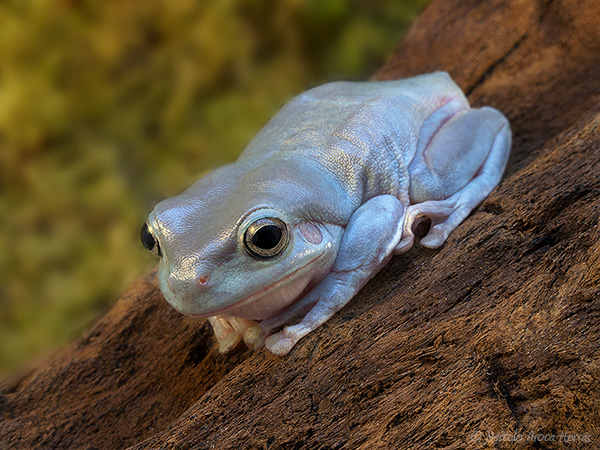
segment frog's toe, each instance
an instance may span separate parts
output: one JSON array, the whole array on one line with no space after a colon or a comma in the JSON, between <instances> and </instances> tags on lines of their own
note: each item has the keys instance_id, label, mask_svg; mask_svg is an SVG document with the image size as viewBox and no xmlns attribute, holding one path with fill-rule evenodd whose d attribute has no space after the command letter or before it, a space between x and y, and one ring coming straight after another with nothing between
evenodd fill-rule
<instances>
[{"instance_id":1,"label":"frog's toe","mask_svg":"<svg viewBox=\"0 0 600 450\"><path fill-rule=\"evenodd\" d=\"M418 242L423 246L431 249L435 249L441 247L447 238L448 234L442 231L438 231L434 230L435 231L429 233Z\"/></svg>"},{"instance_id":2,"label":"frog's toe","mask_svg":"<svg viewBox=\"0 0 600 450\"><path fill-rule=\"evenodd\" d=\"M247 347L251 349L257 350L261 348L264 342L263 333L262 329L258 323L254 322L251 326L246 329L242 336L242 338Z\"/></svg>"},{"instance_id":3,"label":"frog's toe","mask_svg":"<svg viewBox=\"0 0 600 450\"><path fill-rule=\"evenodd\" d=\"M425 236L420 240L420 244L425 247L433 249L441 247L444 243L450 234L469 214L472 208L468 207L457 206L455 211L454 211L446 218L432 220L432 225L426 236Z\"/></svg>"},{"instance_id":4,"label":"frog's toe","mask_svg":"<svg viewBox=\"0 0 600 450\"><path fill-rule=\"evenodd\" d=\"M217 340L220 354L227 353L233 350L238 345L241 340L242 336L230 323L224 316L213 316L208 318L209 322L212 327Z\"/></svg>"},{"instance_id":5,"label":"frog's toe","mask_svg":"<svg viewBox=\"0 0 600 450\"><path fill-rule=\"evenodd\" d=\"M239 344L241 340L241 336L236 332L230 332L223 335L216 335L218 343L219 353L223 354L231 352Z\"/></svg>"},{"instance_id":6,"label":"frog's toe","mask_svg":"<svg viewBox=\"0 0 600 450\"><path fill-rule=\"evenodd\" d=\"M227 319L229 323L237 332L241 337L248 348L255 348L256 344L263 336L263 330L259 323L255 321L232 316L228 316Z\"/></svg>"},{"instance_id":7,"label":"frog's toe","mask_svg":"<svg viewBox=\"0 0 600 450\"><path fill-rule=\"evenodd\" d=\"M298 340L284 331L279 332L274 334L265 340L265 344L266 348L272 353L278 356L283 356L290 352L290 351Z\"/></svg>"}]
</instances>

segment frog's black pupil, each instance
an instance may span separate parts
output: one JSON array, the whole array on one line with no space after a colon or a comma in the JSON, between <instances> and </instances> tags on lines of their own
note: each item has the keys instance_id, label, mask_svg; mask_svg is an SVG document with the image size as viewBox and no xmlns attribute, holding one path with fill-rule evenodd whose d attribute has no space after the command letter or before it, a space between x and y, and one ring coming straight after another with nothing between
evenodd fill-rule
<instances>
[{"instance_id":1,"label":"frog's black pupil","mask_svg":"<svg viewBox=\"0 0 600 450\"><path fill-rule=\"evenodd\" d=\"M141 241L147 250L152 251L152 250L156 244L156 242L149 230L147 224L144 223L144 224L141 229L141 235L140 233Z\"/></svg>"},{"instance_id":2,"label":"frog's black pupil","mask_svg":"<svg viewBox=\"0 0 600 450\"><path fill-rule=\"evenodd\" d=\"M275 225L265 225L256 231L252 237L252 241L255 246L260 249L269 250L275 248L281 240L282 233L280 228Z\"/></svg>"}]
</instances>

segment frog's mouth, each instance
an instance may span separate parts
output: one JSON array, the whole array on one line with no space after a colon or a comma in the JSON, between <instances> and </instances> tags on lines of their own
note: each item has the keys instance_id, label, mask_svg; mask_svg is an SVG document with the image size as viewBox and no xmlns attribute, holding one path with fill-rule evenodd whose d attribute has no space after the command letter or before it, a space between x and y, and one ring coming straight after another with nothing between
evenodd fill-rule
<instances>
[{"instance_id":1,"label":"frog's mouth","mask_svg":"<svg viewBox=\"0 0 600 450\"><path fill-rule=\"evenodd\" d=\"M276 282L263 288L239 301L234 304L210 313L196 314L191 314L183 313L189 316L200 317L208 317L218 315L227 314L238 317L251 320L263 320L277 315L290 306L299 299L311 282L322 278L322 274L320 270L316 271L312 270L312 266L325 255L324 251L315 258L303 266L297 269Z\"/></svg>"}]
</instances>

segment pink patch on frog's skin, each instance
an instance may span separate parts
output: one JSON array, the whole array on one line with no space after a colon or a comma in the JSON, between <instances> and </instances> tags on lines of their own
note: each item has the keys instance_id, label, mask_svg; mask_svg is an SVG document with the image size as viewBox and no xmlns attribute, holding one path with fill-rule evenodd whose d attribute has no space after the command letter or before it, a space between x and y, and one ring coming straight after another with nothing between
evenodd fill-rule
<instances>
[{"instance_id":1,"label":"pink patch on frog's skin","mask_svg":"<svg viewBox=\"0 0 600 450\"><path fill-rule=\"evenodd\" d=\"M298 226L300 232L307 241L312 244L317 245L321 243L323 238L321 231L314 225L310 223L302 221Z\"/></svg>"}]
</instances>

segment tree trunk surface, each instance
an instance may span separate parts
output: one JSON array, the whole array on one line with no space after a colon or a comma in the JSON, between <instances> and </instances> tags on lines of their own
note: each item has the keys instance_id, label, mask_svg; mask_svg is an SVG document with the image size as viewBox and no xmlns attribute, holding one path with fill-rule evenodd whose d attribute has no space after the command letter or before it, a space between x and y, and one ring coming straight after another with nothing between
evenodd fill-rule
<instances>
[{"instance_id":1,"label":"tree trunk surface","mask_svg":"<svg viewBox=\"0 0 600 450\"><path fill-rule=\"evenodd\" d=\"M374 79L386 80L446 69L468 95L473 106L491 105L506 113L513 127L514 143L506 175L498 188L451 236L439 251L418 247L392 261L339 314L305 338L285 357L239 350L235 355L220 355L207 321L178 315L162 298L154 271L136 282L90 332L31 371L0 385L0 448L5 449L302 449L368 449L599 448L600 437L600 3L596 0L437 0L423 14Z\"/></svg>"}]
</instances>

